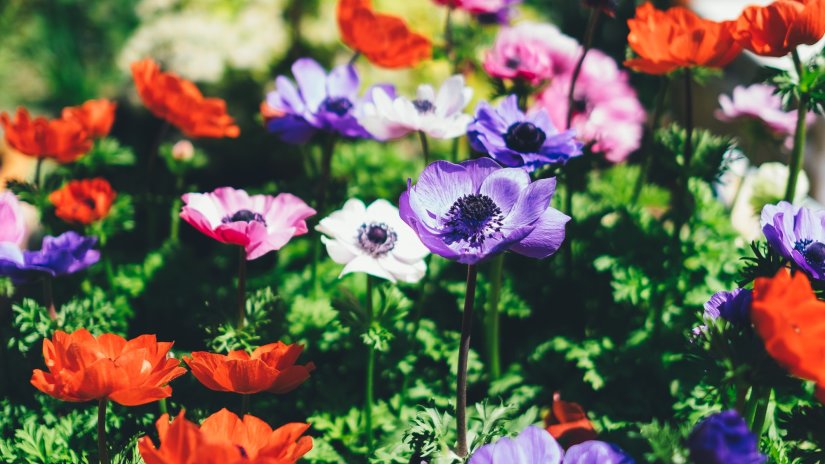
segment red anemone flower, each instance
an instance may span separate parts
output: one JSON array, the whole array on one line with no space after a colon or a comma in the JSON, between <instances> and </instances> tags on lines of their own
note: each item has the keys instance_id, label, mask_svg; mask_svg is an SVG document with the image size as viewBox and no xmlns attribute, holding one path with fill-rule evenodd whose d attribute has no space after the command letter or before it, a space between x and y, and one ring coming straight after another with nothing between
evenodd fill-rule
<instances>
[{"instance_id":1,"label":"red anemone flower","mask_svg":"<svg viewBox=\"0 0 825 464\"><path fill-rule=\"evenodd\" d=\"M104 218L108 215L116 195L109 182L101 177L92 179L73 180L49 195L49 200L55 207L55 215L66 222L87 225Z\"/></svg>"},{"instance_id":2,"label":"red anemone flower","mask_svg":"<svg viewBox=\"0 0 825 464\"><path fill-rule=\"evenodd\" d=\"M800 45L812 45L819 41L825 34L825 0L778 0L766 6L759 6L753 5L746 8L735 23L732 34L741 46L759 55L777 57L785 56Z\"/></svg>"},{"instance_id":3,"label":"red anemone flower","mask_svg":"<svg viewBox=\"0 0 825 464\"><path fill-rule=\"evenodd\" d=\"M26 108L20 107L13 119L4 111L0 116L0 123L4 128L6 142L13 148L26 155L38 158L52 159L60 163L68 163L76 160L89 151L92 146L92 141L83 125L76 120L61 118L49 120L43 117L31 118Z\"/></svg>"},{"instance_id":4,"label":"red anemone flower","mask_svg":"<svg viewBox=\"0 0 825 464\"><path fill-rule=\"evenodd\" d=\"M553 396L553 403L550 411L545 418L546 430L566 449L574 445L590 440L596 439L597 434L592 424L589 420L584 410L579 404L571 402L564 401L560 399L560 395L557 391Z\"/></svg>"},{"instance_id":5,"label":"red anemone flower","mask_svg":"<svg viewBox=\"0 0 825 464\"><path fill-rule=\"evenodd\" d=\"M81 124L85 129L89 137L96 138L106 137L109 134L115 118L116 103L106 99L98 99L96 100L89 100L78 106L64 108L62 114L62 118L68 120L75 120Z\"/></svg>"}]
</instances>

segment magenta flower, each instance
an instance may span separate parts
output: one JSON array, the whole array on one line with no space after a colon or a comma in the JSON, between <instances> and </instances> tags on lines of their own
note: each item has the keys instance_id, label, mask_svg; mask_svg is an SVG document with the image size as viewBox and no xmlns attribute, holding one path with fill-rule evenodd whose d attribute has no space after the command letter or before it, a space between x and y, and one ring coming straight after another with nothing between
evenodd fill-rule
<instances>
[{"instance_id":1,"label":"magenta flower","mask_svg":"<svg viewBox=\"0 0 825 464\"><path fill-rule=\"evenodd\" d=\"M17 198L11 191L0 192L0 243L5 242L20 246L26 235L26 225L24 215Z\"/></svg>"},{"instance_id":2,"label":"magenta flower","mask_svg":"<svg viewBox=\"0 0 825 464\"><path fill-rule=\"evenodd\" d=\"M317 212L293 194L282 193L276 196L262 195L248 195L244 190L237 190L230 187L221 187L210 193L186 193L182 198L185 204L179 216L203 233L223 243L245 247L247 260L253 260L271 251L280 249L293 237L307 233L308 229L305 220Z\"/></svg>"},{"instance_id":3,"label":"magenta flower","mask_svg":"<svg viewBox=\"0 0 825 464\"><path fill-rule=\"evenodd\" d=\"M443 257L465 264L475 264L489 257L508 250L534 258L546 258L557 251L565 238L565 225L571 218L549 206L556 184L555 178L539 180L531 183L530 176L525 170L517 168L503 168L488 157L455 164L444 161L438 161L427 166L414 186L408 180L408 190L401 195L399 208L401 219L411 227L430 251Z\"/></svg>"},{"instance_id":4,"label":"magenta flower","mask_svg":"<svg viewBox=\"0 0 825 464\"><path fill-rule=\"evenodd\" d=\"M748 87L738 86L733 90L732 97L723 94L719 96L720 109L715 112L716 119L725 122L733 122L740 119L752 119L760 122L777 135L785 136L792 135L795 131L797 116L796 111L787 112L782 110L782 104L781 97L775 93L777 88L764 84L755 84ZM813 122L814 116L809 113L806 120L809 125Z\"/></svg>"},{"instance_id":5,"label":"magenta flower","mask_svg":"<svg viewBox=\"0 0 825 464\"><path fill-rule=\"evenodd\" d=\"M568 71L572 72L579 53L578 43L573 39L560 33L558 29L548 24L524 22L514 27L507 27L500 30L492 48L486 52L483 64L484 69L491 77L503 79L519 79L535 85Z\"/></svg>"},{"instance_id":6,"label":"magenta flower","mask_svg":"<svg viewBox=\"0 0 825 464\"><path fill-rule=\"evenodd\" d=\"M575 130L578 138L581 142L592 144L591 151L603 154L608 161L615 163L621 162L640 147L646 119L646 113L629 81L628 73L620 69L612 58L598 50L591 50L586 58L576 84L574 99L574 109L571 128ZM555 67L560 71L538 97L537 107L545 109L556 126L562 128L566 127L568 111L568 97L573 72L565 52L566 46L562 44L555 56L562 61Z\"/></svg>"}]
</instances>

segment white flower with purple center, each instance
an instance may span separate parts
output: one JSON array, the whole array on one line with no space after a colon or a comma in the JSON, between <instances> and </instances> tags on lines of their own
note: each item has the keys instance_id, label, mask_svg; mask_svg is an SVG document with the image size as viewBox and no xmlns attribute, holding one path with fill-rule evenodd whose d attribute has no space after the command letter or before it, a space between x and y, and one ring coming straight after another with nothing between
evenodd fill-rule
<instances>
[{"instance_id":1,"label":"white flower with purple center","mask_svg":"<svg viewBox=\"0 0 825 464\"><path fill-rule=\"evenodd\" d=\"M763 209L761 215L761 223L763 232L769 244L774 250L804 271L815 280L825 280L825 210L814 211L808 208L795 206L787 202L783 201L775 205L766 205Z\"/></svg>"},{"instance_id":2,"label":"white flower with purple center","mask_svg":"<svg viewBox=\"0 0 825 464\"><path fill-rule=\"evenodd\" d=\"M420 131L431 137L439 139L451 139L466 134L467 127L473 118L462 111L472 98L472 88L465 86L463 76L457 75L446 79L437 92L431 85L422 85L418 87L416 98L412 100L403 96L393 97L382 89L376 88L372 95L372 102L364 104L359 121L376 139L385 140L400 138L412 132Z\"/></svg>"},{"instance_id":3,"label":"white flower with purple center","mask_svg":"<svg viewBox=\"0 0 825 464\"><path fill-rule=\"evenodd\" d=\"M418 282L425 275L426 265L424 259L430 251L424 246L411 228L400 219L398 209L387 201L382 199L377 200L367 207L360 199L349 199L342 209L334 212L320 222L316 229L324 234L321 238L331 258L337 263L346 265L341 272L340 277L353 272L361 272L392 281L400 281L410 283Z\"/></svg>"},{"instance_id":4,"label":"white flower with purple center","mask_svg":"<svg viewBox=\"0 0 825 464\"><path fill-rule=\"evenodd\" d=\"M559 132L553 124L547 112L543 109L527 114L519 110L516 95L511 95L506 98L497 109L482 101L477 108L475 121L468 127L468 136L474 150L487 154L506 167L521 167L531 172L540 167L548 165L563 165L571 158L582 154L582 143L576 140L576 130Z\"/></svg>"}]
</instances>

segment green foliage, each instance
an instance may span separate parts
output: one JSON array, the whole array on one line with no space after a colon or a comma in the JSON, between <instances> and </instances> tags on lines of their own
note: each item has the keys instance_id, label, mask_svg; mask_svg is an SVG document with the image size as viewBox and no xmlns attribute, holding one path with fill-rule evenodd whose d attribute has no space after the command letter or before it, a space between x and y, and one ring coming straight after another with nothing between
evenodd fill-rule
<instances>
[{"instance_id":1,"label":"green foliage","mask_svg":"<svg viewBox=\"0 0 825 464\"><path fill-rule=\"evenodd\" d=\"M257 347L262 338L263 328L271 322L270 315L279 304L281 300L267 287L256 291L247 297L245 307L245 324L239 328L238 323L224 323L215 328L207 328L207 334L211 337L207 340L212 350L216 352L223 353L240 349L250 351Z\"/></svg>"}]
</instances>

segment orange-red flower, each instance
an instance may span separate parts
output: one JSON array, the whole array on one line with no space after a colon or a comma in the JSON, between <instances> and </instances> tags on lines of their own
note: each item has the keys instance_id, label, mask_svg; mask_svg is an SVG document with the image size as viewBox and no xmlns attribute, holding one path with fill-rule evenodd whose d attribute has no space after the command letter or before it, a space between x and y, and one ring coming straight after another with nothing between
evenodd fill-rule
<instances>
[{"instance_id":1,"label":"orange-red flower","mask_svg":"<svg viewBox=\"0 0 825 464\"><path fill-rule=\"evenodd\" d=\"M821 389L825 387L825 303L816 298L807 276L802 272L797 272L792 278L784 268L774 278L760 278L755 281L754 294L751 309L751 318L756 330L764 341L767 352L793 375L816 382L820 390L820 399L825 401L825 397L821 396Z\"/></svg>"},{"instance_id":2,"label":"orange-red flower","mask_svg":"<svg viewBox=\"0 0 825 464\"><path fill-rule=\"evenodd\" d=\"M102 178L95 178L91 179L75 180L69 182L61 188L49 194L49 200L55 207L55 215L66 222L87 225L106 217L110 210L116 194L108 181Z\"/></svg>"},{"instance_id":3,"label":"orange-red flower","mask_svg":"<svg viewBox=\"0 0 825 464\"><path fill-rule=\"evenodd\" d=\"M429 39L420 34L411 31L403 19L390 15L378 13L373 11L370 0L340 0L338 7L338 22L343 42L351 48L361 53L374 64L387 68L401 68L410 67L425 59L430 58L432 54L432 45Z\"/></svg>"},{"instance_id":4,"label":"orange-red flower","mask_svg":"<svg viewBox=\"0 0 825 464\"><path fill-rule=\"evenodd\" d=\"M109 134L115 118L116 103L106 99L98 99L96 100L89 100L79 106L69 107L63 109L62 118L68 120L75 120L81 124L85 129L89 137L96 138L104 137Z\"/></svg>"},{"instance_id":5,"label":"orange-red flower","mask_svg":"<svg viewBox=\"0 0 825 464\"><path fill-rule=\"evenodd\" d=\"M557 391L553 397L553 402L551 410L545 418L546 429L565 449L585 441L596 439L597 434L593 426L582 407L576 403L564 401L560 399L560 395Z\"/></svg>"},{"instance_id":6,"label":"orange-red flower","mask_svg":"<svg viewBox=\"0 0 825 464\"><path fill-rule=\"evenodd\" d=\"M311 362L303 366L294 364L304 348L300 345L278 342L259 347L250 354L243 350L232 351L227 355L204 352L193 352L190 357L183 358L190 368L194 376L206 387L213 390L249 394L266 391L272 393L286 393L296 388L307 379L315 366Z\"/></svg>"},{"instance_id":7,"label":"orange-red flower","mask_svg":"<svg viewBox=\"0 0 825 464\"><path fill-rule=\"evenodd\" d=\"M745 9L733 26L733 35L741 46L759 55L778 57L785 56L800 45L811 45L819 41L825 34L825 0L778 0L766 6L750 6Z\"/></svg>"},{"instance_id":8,"label":"orange-red flower","mask_svg":"<svg viewBox=\"0 0 825 464\"><path fill-rule=\"evenodd\" d=\"M666 74L684 67L699 67L722 68L732 61L741 51L741 47L734 41L731 30L732 22L721 23L704 19L684 7L674 7L664 11L656 9L650 2L637 7L635 18L628 20L630 31L628 38L629 45L639 57L625 61L625 65L635 70L650 74Z\"/></svg>"},{"instance_id":9,"label":"orange-red flower","mask_svg":"<svg viewBox=\"0 0 825 464\"><path fill-rule=\"evenodd\" d=\"M146 464L293 464L312 448L312 437L302 435L309 428L309 424L297 423L289 423L274 430L262 420L250 415L245 415L243 420L224 408L203 421L200 427L185 419L183 411L170 425L168 414L162 415L156 423L160 444L157 449L149 437L143 436L138 443L139 451Z\"/></svg>"},{"instance_id":10,"label":"orange-red flower","mask_svg":"<svg viewBox=\"0 0 825 464\"><path fill-rule=\"evenodd\" d=\"M5 131L5 140L10 146L24 154L32 157L52 159L60 163L66 163L74 161L89 151L92 146L92 141L83 125L77 121L63 118L49 120L43 117L31 118L26 108L20 107L13 119L5 111L0 116L0 121Z\"/></svg>"},{"instance_id":11,"label":"orange-red flower","mask_svg":"<svg viewBox=\"0 0 825 464\"><path fill-rule=\"evenodd\" d=\"M225 101L218 98L205 98L195 84L172 73L161 72L159 65L151 59L146 59L132 63L131 68L137 92L146 106L154 115L167 121L182 131L185 135L195 138L201 137L208 138L237 137L241 132L232 117L227 114Z\"/></svg>"},{"instance_id":12,"label":"orange-red flower","mask_svg":"<svg viewBox=\"0 0 825 464\"><path fill-rule=\"evenodd\" d=\"M143 335L128 341L116 334L103 334L95 337L85 329L80 329L70 334L57 330L51 340L45 339L43 343L43 353L49 372L34 369L31 383L42 392L61 400L75 402L108 399L126 406L140 405L171 396L171 388L167 384L187 371L175 360L166 356L173 343L157 341L155 335Z\"/></svg>"}]
</instances>

